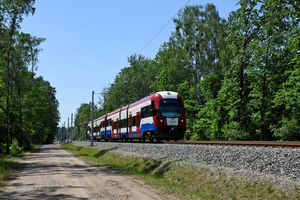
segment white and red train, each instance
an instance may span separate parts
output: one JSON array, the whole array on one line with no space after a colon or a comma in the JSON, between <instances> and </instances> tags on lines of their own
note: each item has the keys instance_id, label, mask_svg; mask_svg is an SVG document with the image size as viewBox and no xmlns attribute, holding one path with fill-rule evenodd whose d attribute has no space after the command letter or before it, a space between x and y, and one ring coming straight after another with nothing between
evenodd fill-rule
<instances>
[{"instance_id":1,"label":"white and red train","mask_svg":"<svg viewBox=\"0 0 300 200\"><path fill-rule=\"evenodd\" d=\"M147 138L151 141L156 140L179 140L183 139L186 129L186 124L184 104L181 95L175 92L167 91L163 91L161 92L157 92L140 100L97 118L93 122L93 139L100 140L129 140L136 139L145 141ZM92 122L88 123L89 132L88 130L88 138L90 135Z\"/></svg>"}]
</instances>

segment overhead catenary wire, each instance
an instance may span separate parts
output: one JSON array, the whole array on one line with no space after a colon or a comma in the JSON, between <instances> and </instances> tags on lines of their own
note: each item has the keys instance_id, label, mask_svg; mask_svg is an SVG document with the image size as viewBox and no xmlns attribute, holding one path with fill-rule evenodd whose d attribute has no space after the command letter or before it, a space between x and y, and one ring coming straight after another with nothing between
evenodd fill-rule
<instances>
[{"instance_id":1,"label":"overhead catenary wire","mask_svg":"<svg viewBox=\"0 0 300 200\"><path fill-rule=\"evenodd\" d=\"M142 51L157 37L173 19L177 16L181 9L182 10L185 6L186 8L186 5L190 3L190 1L191 1L193 0L188 0L184 5L184 6L183 6L177 11L175 15L168 20L166 24L163 25L156 34L154 34L152 38L146 43L145 44L141 49L139 52L140 55Z\"/></svg>"}]
</instances>

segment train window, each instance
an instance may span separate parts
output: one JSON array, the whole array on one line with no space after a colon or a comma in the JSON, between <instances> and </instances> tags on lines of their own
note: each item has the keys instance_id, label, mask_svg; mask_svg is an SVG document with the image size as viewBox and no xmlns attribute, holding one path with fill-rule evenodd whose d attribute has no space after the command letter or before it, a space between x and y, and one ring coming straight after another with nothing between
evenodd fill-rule
<instances>
[{"instance_id":1,"label":"train window","mask_svg":"<svg viewBox=\"0 0 300 200\"><path fill-rule=\"evenodd\" d=\"M110 118L108 121L107 119L107 126L111 126L112 124L112 122Z\"/></svg>"},{"instance_id":2,"label":"train window","mask_svg":"<svg viewBox=\"0 0 300 200\"><path fill-rule=\"evenodd\" d=\"M146 106L142 108L141 109L141 118L146 118L152 116L151 109L151 105L147 106Z\"/></svg>"},{"instance_id":3,"label":"train window","mask_svg":"<svg viewBox=\"0 0 300 200\"><path fill-rule=\"evenodd\" d=\"M145 107L141 108L141 117L144 118L145 108L143 108Z\"/></svg>"},{"instance_id":4,"label":"train window","mask_svg":"<svg viewBox=\"0 0 300 200\"><path fill-rule=\"evenodd\" d=\"M161 114L165 117L171 117L176 118L181 116L182 114L182 110L183 110L181 102L177 99L161 99L159 103L159 106Z\"/></svg>"},{"instance_id":5,"label":"train window","mask_svg":"<svg viewBox=\"0 0 300 200\"><path fill-rule=\"evenodd\" d=\"M132 126L136 126L136 117L135 115L132 119Z\"/></svg>"},{"instance_id":6,"label":"train window","mask_svg":"<svg viewBox=\"0 0 300 200\"><path fill-rule=\"evenodd\" d=\"M126 128L127 126L127 117L126 119L122 119L120 122L120 128Z\"/></svg>"}]
</instances>

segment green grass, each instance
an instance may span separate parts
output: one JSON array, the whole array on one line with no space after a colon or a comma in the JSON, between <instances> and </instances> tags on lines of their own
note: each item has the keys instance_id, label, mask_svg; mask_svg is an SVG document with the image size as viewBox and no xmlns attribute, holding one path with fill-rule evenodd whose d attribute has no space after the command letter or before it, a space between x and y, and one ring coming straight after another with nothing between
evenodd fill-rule
<instances>
[{"instance_id":1,"label":"green grass","mask_svg":"<svg viewBox=\"0 0 300 200\"><path fill-rule=\"evenodd\" d=\"M37 151L40 149L40 145L33 145L33 147L31 151L25 152L21 152L16 155L12 156L13 155L9 155L1 157L0 158L0 186L3 186L6 179L14 173L18 167L19 166L17 162L10 160L13 157L20 157L32 154L32 153Z\"/></svg>"},{"instance_id":2,"label":"green grass","mask_svg":"<svg viewBox=\"0 0 300 200\"><path fill-rule=\"evenodd\" d=\"M78 154L80 158L90 163L109 166L126 174L134 175L144 180L151 185L161 189L164 193L172 194L182 199L300 199L299 191L297 187L292 188L289 190L283 191L275 188L271 183L267 182L252 181L248 179L239 178L234 176L230 176L220 171L218 172L214 172L207 168L201 168L191 165L177 164L173 162L152 159L133 156L126 156L114 151L105 150L94 148L78 146L70 144L63 144L62 146L74 153Z\"/></svg>"},{"instance_id":3,"label":"green grass","mask_svg":"<svg viewBox=\"0 0 300 200\"><path fill-rule=\"evenodd\" d=\"M0 185L2 185L4 183L5 179L9 177L14 171L14 170L17 166L17 163L13 161L9 160L5 158L0 158Z\"/></svg>"}]
</instances>

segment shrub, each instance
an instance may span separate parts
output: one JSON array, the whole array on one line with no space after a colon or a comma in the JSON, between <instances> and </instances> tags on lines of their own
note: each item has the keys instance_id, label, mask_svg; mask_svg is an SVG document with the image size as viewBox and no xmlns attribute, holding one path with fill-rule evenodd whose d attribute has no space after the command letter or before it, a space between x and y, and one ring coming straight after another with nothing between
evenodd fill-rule
<instances>
[{"instance_id":1,"label":"shrub","mask_svg":"<svg viewBox=\"0 0 300 200\"><path fill-rule=\"evenodd\" d=\"M23 149L23 148L19 146L18 141L15 139L14 139L11 146L10 147L10 151L12 156L16 156L22 153Z\"/></svg>"}]
</instances>

